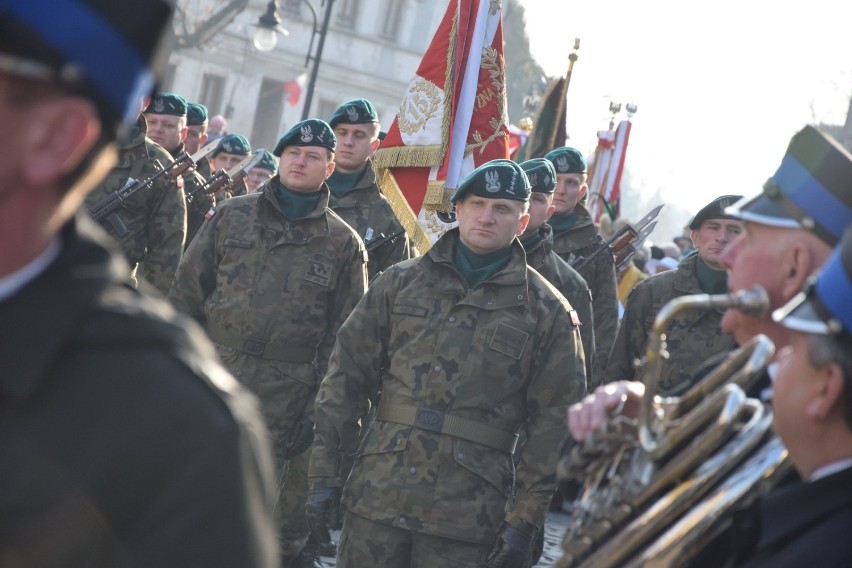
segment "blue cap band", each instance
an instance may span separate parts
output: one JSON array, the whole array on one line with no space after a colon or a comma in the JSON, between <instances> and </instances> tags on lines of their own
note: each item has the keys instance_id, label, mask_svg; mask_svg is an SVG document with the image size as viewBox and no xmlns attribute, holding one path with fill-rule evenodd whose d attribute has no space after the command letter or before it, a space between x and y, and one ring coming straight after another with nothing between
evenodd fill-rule
<instances>
[{"instance_id":1,"label":"blue cap band","mask_svg":"<svg viewBox=\"0 0 852 568\"><path fill-rule=\"evenodd\" d=\"M103 94L125 121L133 120L138 113L141 98L151 92L154 84L154 76L143 58L122 36L97 13L73 0L10 1L5 7L18 19L37 32L41 40L51 45L63 56L81 66L88 81ZM80 41L81 37L97 37L97 42Z\"/></svg>"},{"instance_id":2,"label":"blue cap band","mask_svg":"<svg viewBox=\"0 0 852 568\"><path fill-rule=\"evenodd\" d=\"M786 196L833 236L839 240L852 217L852 209L845 203L839 199L821 183L796 159L788 153L784 158L773 178Z\"/></svg>"},{"instance_id":3,"label":"blue cap band","mask_svg":"<svg viewBox=\"0 0 852 568\"><path fill-rule=\"evenodd\" d=\"M852 331L852 303L850 299L852 295L852 281L843 264L841 254L841 247L837 247L818 277L815 287L817 296L828 311L843 324L845 330Z\"/></svg>"}]
</instances>

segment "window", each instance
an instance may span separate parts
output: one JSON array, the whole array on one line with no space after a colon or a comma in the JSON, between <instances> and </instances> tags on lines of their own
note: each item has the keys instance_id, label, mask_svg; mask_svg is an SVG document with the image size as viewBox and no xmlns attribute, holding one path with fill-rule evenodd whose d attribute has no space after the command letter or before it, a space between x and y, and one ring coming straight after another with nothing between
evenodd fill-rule
<instances>
[{"instance_id":1,"label":"window","mask_svg":"<svg viewBox=\"0 0 852 568\"><path fill-rule=\"evenodd\" d=\"M357 22L357 17L359 9L359 0L337 0L340 2L337 6L337 10L336 24L342 26L354 29Z\"/></svg>"},{"instance_id":2,"label":"window","mask_svg":"<svg viewBox=\"0 0 852 568\"><path fill-rule=\"evenodd\" d=\"M209 73L205 73L202 77L200 94L199 97L199 102L207 107L210 116L223 113L222 104L225 82L225 77L218 75Z\"/></svg>"},{"instance_id":3,"label":"window","mask_svg":"<svg viewBox=\"0 0 852 568\"><path fill-rule=\"evenodd\" d=\"M398 0L385 0L384 5L384 9L381 13L384 15L381 26L377 34L384 39L395 40L398 38L404 3Z\"/></svg>"}]
</instances>

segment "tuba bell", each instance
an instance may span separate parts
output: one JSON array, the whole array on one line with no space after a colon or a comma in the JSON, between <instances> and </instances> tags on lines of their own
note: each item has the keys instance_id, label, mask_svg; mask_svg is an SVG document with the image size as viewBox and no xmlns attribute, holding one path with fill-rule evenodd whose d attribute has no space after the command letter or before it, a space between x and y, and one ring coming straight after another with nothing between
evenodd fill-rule
<instances>
[{"instance_id":1,"label":"tuba bell","mask_svg":"<svg viewBox=\"0 0 852 568\"><path fill-rule=\"evenodd\" d=\"M771 431L772 413L761 401L745 396L774 355L774 345L765 335L758 335L732 353L687 392L679 397L654 396L661 370L667 359L666 328L673 317L687 310L733 308L758 316L770 308L766 290L756 287L745 291L716 295L701 294L678 297L662 307L655 320L645 358L639 363L646 390L638 420L616 416L581 444L575 444L559 463L558 478L582 483L578 496L569 506L570 519L562 542L563 556L553 565L558 568L579 567L653 566L670 567L685 566L724 528L730 511L765 492L789 471L786 450Z\"/></svg>"}]
</instances>

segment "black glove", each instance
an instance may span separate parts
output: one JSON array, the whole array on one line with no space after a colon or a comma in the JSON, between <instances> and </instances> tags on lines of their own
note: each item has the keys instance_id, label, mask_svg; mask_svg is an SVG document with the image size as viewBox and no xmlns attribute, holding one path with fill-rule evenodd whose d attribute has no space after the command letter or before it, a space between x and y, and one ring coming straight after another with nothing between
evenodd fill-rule
<instances>
[{"instance_id":1,"label":"black glove","mask_svg":"<svg viewBox=\"0 0 852 568\"><path fill-rule=\"evenodd\" d=\"M312 533L318 544L322 546L331 542L330 528L340 528L333 526L337 521L341 495L341 489L337 487L332 488L314 489L310 491L306 503L306 517Z\"/></svg>"},{"instance_id":2,"label":"black glove","mask_svg":"<svg viewBox=\"0 0 852 568\"><path fill-rule=\"evenodd\" d=\"M289 460L299 455L310 448L314 438L313 422L309 419L303 418L295 425L285 445L284 456L285 460Z\"/></svg>"},{"instance_id":3,"label":"black glove","mask_svg":"<svg viewBox=\"0 0 852 568\"><path fill-rule=\"evenodd\" d=\"M523 530L504 523L498 533L496 542L489 554L486 563L486 568L526 568L530 566L532 551L532 543L536 530L530 526L525 526Z\"/></svg>"}]
</instances>

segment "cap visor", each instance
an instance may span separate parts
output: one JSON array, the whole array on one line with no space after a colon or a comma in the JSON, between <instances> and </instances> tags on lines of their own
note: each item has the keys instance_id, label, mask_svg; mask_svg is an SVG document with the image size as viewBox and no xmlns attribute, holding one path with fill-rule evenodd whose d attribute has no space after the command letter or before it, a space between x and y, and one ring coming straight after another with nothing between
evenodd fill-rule
<instances>
[{"instance_id":1,"label":"cap visor","mask_svg":"<svg viewBox=\"0 0 852 568\"><path fill-rule=\"evenodd\" d=\"M780 228L797 229L802 228L798 221L787 212L780 203L767 197L763 193L753 198L744 198L725 209L725 213L741 220Z\"/></svg>"},{"instance_id":2,"label":"cap visor","mask_svg":"<svg viewBox=\"0 0 852 568\"><path fill-rule=\"evenodd\" d=\"M791 300L784 306L774 311L772 317L774 321L789 329L800 332L812 334L827 335L831 333L828 325L820 317L805 292L801 292Z\"/></svg>"}]
</instances>

